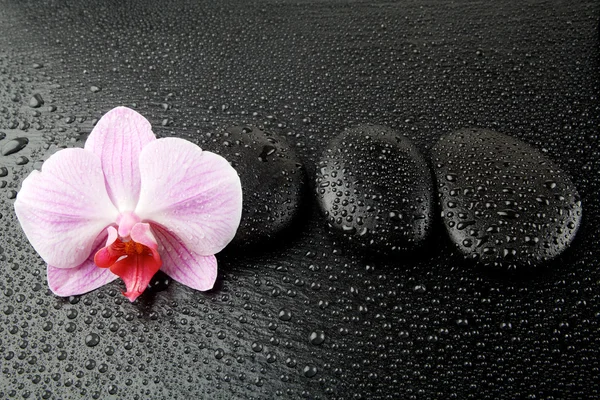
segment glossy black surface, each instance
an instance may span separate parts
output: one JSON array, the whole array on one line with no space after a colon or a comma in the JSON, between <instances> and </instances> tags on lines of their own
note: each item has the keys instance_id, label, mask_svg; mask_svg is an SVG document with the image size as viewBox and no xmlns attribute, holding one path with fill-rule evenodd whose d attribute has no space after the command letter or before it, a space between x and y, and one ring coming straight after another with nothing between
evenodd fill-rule
<instances>
[{"instance_id":1,"label":"glossy black surface","mask_svg":"<svg viewBox=\"0 0 600 400\"><path fill-rule=\"evenodd\" d=\"M600 159L599 148L598 1L550 3L544 1L474 2L270 2L146 2L0 1L0 133L0 146L23 136L29 141L19 152L0 156L0 398L102 398L128 399L215 398L460 398L598 398L599 353ZM329 234L312 196L305 197L305 219L277 245L219 255L219 276L215 290L202 294L162 278L133 305L121 295L120 281L73 299L59 299L47 290L44 264L26 240L11 208L23 177L61 146L81 146L96 119L116 105L129 105L149 118L157 135L187 138L214 152L226 151L213 134L232 125L254 124L287 138L307 171L307 182L314 182L317 161L328 142L345 128L367 123L387 126L407 136L427 157L440 136L467 127L491 129L522 140L558 164L578 188L584 212L579 232L567 252L525 277L493 276L455 253L440 224L425 251L411 258L377 259Z\"/></svg>"}]
</instances>

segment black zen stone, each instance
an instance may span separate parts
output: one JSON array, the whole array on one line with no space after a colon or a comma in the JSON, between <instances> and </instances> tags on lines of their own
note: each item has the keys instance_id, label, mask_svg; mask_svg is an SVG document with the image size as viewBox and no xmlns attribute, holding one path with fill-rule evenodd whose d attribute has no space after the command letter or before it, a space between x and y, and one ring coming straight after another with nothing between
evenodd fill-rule
<instances>
[{"instance_id":1,"label":"black zen stone","mask_svg":"<svg viewBox=\"0 0 600 400\"><path fill-rule=\"evenodd\" d=\"M543 154L526 143L495 131L476 129L465 129L443 137L432 150L433 160L442 214L442 220L452 241L465 256L476 260L486 266L513 269L524 266L533 267L554 258L566 249L572 241L580 224L582 209L578 193L568 176Z\"/></svg>"},{"instance_id":2,"label":"black zen stone","mask_svg":"<svg viewBox=\"0 0 600 400\"><path fill-rule=\"evenodd\" d=\"M273 239L284 230L290 227L300 210L302 198L306 182L305 173L301 163L285 139L274 134L252 126L234 126L226 129L222 134L223 146L220 152L232 165L237 171L240 177L243 191L243 206L241 223L232 245L242 245L253 244L268 239Z\"/></svg>"},{"instance_id":3,"label":"black zen stone","mask_svg":"<svg viewBox=\"0 0 600 400\"><path fill-rule=\"evenodd\" d=\"M320 160L316 181L316 191L320 206L326 216L329 226L339 232L349 240L362 246L387 253L412 250L424 242L431 230L433 211L433 180L426 161L410 140L391 129L381 126L363 125L347 130L332 140Z\"/></svg>"}]
</instances>

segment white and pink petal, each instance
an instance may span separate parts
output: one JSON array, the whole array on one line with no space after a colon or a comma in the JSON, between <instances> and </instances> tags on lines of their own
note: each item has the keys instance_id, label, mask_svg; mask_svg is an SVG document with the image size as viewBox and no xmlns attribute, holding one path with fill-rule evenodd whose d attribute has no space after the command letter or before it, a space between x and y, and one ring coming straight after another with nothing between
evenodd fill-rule
<instances>
[{"instance_id":1,"label":"white and pink petal","mask_svg":"<svg viewBox=\"0 0 600 400\"><path fill-rule=\"evenodd\" d=\"M55 268L73 268L83 263L92 253L94 242L98 235L117 218L118 212L109 198L105 188L100 159L94 154L79 148L63 149L52 155L43 165L41 171L33 171L23 182L14 205L16 214L25 234L34 248L47 263Z\"/></svg>"},{"instance_id":2,"label":"white and pink petal","mask_svg":"<svg viewBox=\"0 0 600 400\"><path fill-rule=\"evenodd\" d=\"M96 289L115 280L119 277L114 274L108 269L97 267L94 263L94 253L102 247L106 239L106 233L97 237L93 251L83 263L73 268L66 269L64 268L56 268L50 265L47 266L47 278L49 287L54 294L64 297L83 294Z\"/></svg>"},{"instance_id":3,"label":"white and pink petal","mask_svg":"<svg viewBox=\"0 0 600 400\"><path fill-rule=\"evenodd\" d=\"M140 191L140 175L138 159L143 147L156 139L149 121L140 114L133 110L126 107L116 107L105 114L96 124L85 144L85 149L94 153L101 159L102 166L106 179L106 187L110 198L120 212L132 211L136 206Z\"/></svg>"},{"instance_id":4,"label":"white and pink petal","mask_svg":"<svg viewBox=\"0 0 600 400\"><path fill-rule=\"evenodd\" d=\"M173 279L189 287L197 290L204 291L212 289L217 277L217 261L215 255L207 256L201 256L192 252L176 237L163 228L153 225L153 231L159 243L159 251L163 262L161 270Z\"/></svg>"},{"instance_id":5,"label":"white and pink petal","mask_svg":"<svg viewBox=\"0 0 600 400\"><path fill-rule=\"evenodd\" d=\"M224 158L216 154L202 150L194 144L185 140L176 138L166 138L153 141L145 147L140 155L141 190L138 204L135 213L143 220L153 222L165 228L193 253L205 256L213 255L223 249L233 238L240 223L242 207L242 190L238 174Z\"/></svg>"}]
</instances>

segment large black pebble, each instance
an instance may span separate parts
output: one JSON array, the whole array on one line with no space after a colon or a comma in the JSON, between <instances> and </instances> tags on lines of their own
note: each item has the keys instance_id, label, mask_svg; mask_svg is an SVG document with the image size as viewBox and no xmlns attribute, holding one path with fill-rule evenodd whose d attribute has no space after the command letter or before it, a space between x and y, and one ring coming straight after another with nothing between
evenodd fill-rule
<instances>
[{"instance_id":1,"label":"large black pebble","mask_svg":"<svg viewBox=\"0 0 600 400\"><path fill-rule=\"evenodd\" d=\"M451 239L465 256L478 261L485 266L513 269L520 267L535 267L541 263L554 258L566 249L573 239L579 226L582 212L581 202L577 191L567 175L543 154L526 143L494 131L477 129L465 129L443 137L432 150L433 160L442 214L442 220Z\"/></svg>"},{"instance_id":2,"label":"large black pebble","mask_svg":"<svg viewBox=\"0 0 600 400\"><path fill-rule=\"evenodd\" d=\"M424 242L431 230L433 213L433 180L427 162L410 140L391 129L381 126L363 125L345 131L331 141L319 162L316 180L316 191L320 206L326 216L329 226L360 246L387 253L412 250Z\"/></svg>"},{"instance_id":3,"label":"large black pebble","mask_svg":"<svg viewBox=\"0 0 600 400\"><path fill-rule=\"evenodd\" d=\"M225 129L220 136L222 146L219 153L229 160L240 176L243 193L243 202L242 217L239 229L232 243L233 246L248 245L263 241L279 238L280 233L290 227L300 211L306 183L306 174L300 161L285 139L273 133L251 126L236 126Z\"/></svg>"}]
</instances>

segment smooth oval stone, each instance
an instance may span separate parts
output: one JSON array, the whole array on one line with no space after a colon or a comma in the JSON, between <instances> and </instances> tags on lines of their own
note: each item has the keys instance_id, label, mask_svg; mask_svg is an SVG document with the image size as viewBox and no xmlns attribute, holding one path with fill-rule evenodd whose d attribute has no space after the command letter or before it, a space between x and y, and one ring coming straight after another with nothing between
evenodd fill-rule
<instances>
[{"instance_id":1,"label":"smooth oval stone","mask_svg":"<svg viewBox=\"0 0 600 400\"><path fill-rule=\"evenodd\" d=\"M5 156L13 154L18 152L27 146L29 139L25 137L20 137L11 140L5 143L2 147L1 154Z\"/></svg>"},{"instance_id":2,"label":"smooth oval stone","mask_svg":"<svg viewBox=\"0 0 600 400\"><path fill-rule=\"evenodd\" d=\"M253 244L268 239L274 239L284 230L290 227L300 210L306 183L305 172L300 161L285 139L274 134L252 126L236 126L227 128L221 135L223 145L217 152L229 160L240 176L243 193L242 219L232 245L244 245Z\"/></svg>"},{"instance_id":3,"label":"smooth oval stone","mask_svg":"<svg viewBox=\"0 0 600 400\"><path fill-rule=\"evenodd\" d=\"M465 129L443 137L432 150L435 171L443 222L451 239L463 254L486 266L513 269L520 267L534 267L555 257L565 250L572 241L580 224L582 208L578 192L567 175L542 153L522 141L494 131L478 129Z\"/></svg>"},{"instance_id":4,"label":"smooth oval stone","mask_svg":"<svg viewBox=\"0 0 600 400\"><path fill-rule=\"evenodd\" d=\"M410 140L391 129L381 126L363 125L345 131L331 141L320 160L316 180L316 191L319 204L327 219L329 226L351 241L367 248L388 253L412 250L423 243L431 231L433 212L433 179L427 162Z\"/></svg>"}]
</instances>

